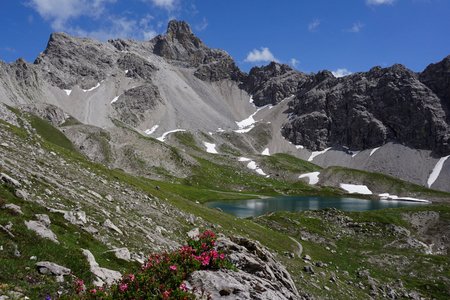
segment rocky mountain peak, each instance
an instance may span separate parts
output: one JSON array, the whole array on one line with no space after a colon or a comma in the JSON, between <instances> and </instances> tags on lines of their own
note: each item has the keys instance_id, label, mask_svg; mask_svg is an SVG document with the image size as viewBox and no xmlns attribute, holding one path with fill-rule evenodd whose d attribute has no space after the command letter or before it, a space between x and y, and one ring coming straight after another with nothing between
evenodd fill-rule
<instances>
[{"instance_id":1,"label":"rocky mountain peak","mask_svg":"<svg viewBox=\"0 0 450 300\"><path fill-rule=\"evenodd\" d=\"M189 24L184 21L173 20L169 21L167 29L166 34L167 37L173 40L175 38L179 39L188 36L193 36L193 33L191 29Z\"/></svg>"}]
</instances>

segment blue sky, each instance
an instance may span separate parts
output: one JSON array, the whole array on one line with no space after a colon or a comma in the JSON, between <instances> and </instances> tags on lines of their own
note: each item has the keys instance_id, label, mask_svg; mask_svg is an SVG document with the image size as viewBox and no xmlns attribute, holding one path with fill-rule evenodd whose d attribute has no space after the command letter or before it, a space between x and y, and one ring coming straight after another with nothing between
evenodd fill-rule
<instances>
[{"instance_id":1,"label":"blue sky","mask_svg":"<svg viewBox=\"0 0 450 300\"><path fill-rule=\"evenodd\" d=\"M252 66L266 64L271 60L287 63L304 72L315 72L326 68L339 73L365 71L376 65L385 66L401 63L416 71L422 71L429 63L438 61L450 54L450 0L444 0L238 0L14 0L2 0L0 7L0 59L9 62L21 57L30 62L45 48L50 33L54 31L64 31L74 35L91 37L103 40L116 37L140 39L148 39L165 31L168 20L174 18L188 21L197 35L209 46L223 49L230 53L243 70L248 71Z\"/></svg>"}]
</instances>

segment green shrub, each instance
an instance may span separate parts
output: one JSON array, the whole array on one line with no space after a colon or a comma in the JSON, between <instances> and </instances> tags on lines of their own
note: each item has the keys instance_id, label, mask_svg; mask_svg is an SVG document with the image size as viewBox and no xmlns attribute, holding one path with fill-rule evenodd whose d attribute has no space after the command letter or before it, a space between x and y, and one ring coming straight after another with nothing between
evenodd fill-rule
<instances>
[{"instance_id":1,"label":"green shrub","mask_svg":"<svg viewBox=\"0 0 450 300\"><path fill-rule=\"evenodd\" d=\"M194 295L183 282L187 279L190 274L198 270L206 270L233 269L233 265L226 259L224 253L218 252L215 248L216 235L211 231L208 230L200 234L197 239L190 239L187 245L182 247L177 251L154 254L150 255L148 259L142 266L141 270L135 274L127 274L122 277L121 281L109 287L94 287L86 288L82 280L75 280L75 298L88 300L97 299L195 299Z\"/></svg>"}]
</instances>

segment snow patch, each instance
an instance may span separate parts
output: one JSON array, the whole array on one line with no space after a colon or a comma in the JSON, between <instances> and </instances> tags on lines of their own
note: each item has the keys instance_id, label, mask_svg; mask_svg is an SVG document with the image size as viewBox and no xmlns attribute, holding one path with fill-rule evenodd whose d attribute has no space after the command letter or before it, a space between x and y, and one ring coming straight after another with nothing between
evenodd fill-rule
<instances>
[{"instance_id":1,"label":"snow patch","mask_svg":"<svg viewBox=\"0 0 450 300\"><path fill-rule=\"evenodd\" d=\"M226 131L225 130L221 128L219 128L218 127L217 132L221 133Z\"/></svg>"},{"instance_id":2,"label":"snow patch","mask_svg":"<svg viewBox=\"0 0 450 300\"><path fill-rule=\"evenodd\" d=\"M162 141L160 142L164 142L167 136L168 135L172 133L179 132L183 132L187 130L181 129L174 129L176 130L172 130L164 133L163 134L162 136L157 138L157 140Z\"/></svg>"},{"instance_id":3,"label":"snow patch","mask_svg":"<svg viewBox=\"0 0 450 300\"><path fill-rule=\"evenodd\" d=\"M349 193L355 193L360 194L369 195L373 194L366 185L362 185L348 184L341 183L340 186L343 189Z\"/></svg>"},{"instance_id":4,"label":"snow patch","mask_svg":"<svg viewBox=\"0 0 450 300\"><path fill-rule=\"evenodd\" d=\"M154 133L157 129L159 126L160 125L155 125L150 129L145 130L145 134L150 135Z\"/></svg>"},{"instance_id":5,"label":"snow patch","mask_svg":"<svg viewBox=\"0 0 450 300\"><path fill-rule=\"evenodd\" d=\"M390 200L405 201L416 202L427 203L431 203L431 201L423 199L414 198L410 197L400 197L395 195L391 195L388 193L381 193L383 194L379 194L380 198L380 200Z\"/></svg>"},{"instance_id":6,"label":"snow patch","mask_svg":"<svg viewBox=\"0 0 450 300\"><path fill-rule=\"evenodd\" d=\"M239 157L238 161L243 162L251 161L251 159L244 157Z\"/></svg>"},{"instance_id":7,"label":"snow patch","mask_svg":"<svg viewBox=\"0 0 450 300\"><path fill-rule=\"evenodd\" d=\"M309 179L309 183L310 185L314 185L318 183L319 182L319 178L320 172L313 172L309 173L301 174L299 177L299 179L303 178L307 178Z\"/></svg>"},{"instance_id":8,"label":"snow patch","mask_svg":"<svg viewBox=\"0 0 450 300\"><path fill-rule=\"evenodd\" d=\"M270 153L269 148L265 148L262 152L261 155L268 156L270 156Z\"/></svg>"},{"instance_id":9,"label":"snow patch","mask_svg":"<svg viewBox=\"0 0 450 300\"><path fill-rule=\"evenodd\" d=\"M353 151L351 157L352 155L352 159L353 158L359 154L361 152L359 151Z\"/></svg>"},{"instance_id":10,"label":"snow patch","mask_svg":"<svg viewBox=\"0 0 450 300\"><path fill-rule=\"evenodd\" d=\"M427 181L428 186L429 188L432 186L439 176L442 170L443 166L445 162L450 156L449 154L449 156L443 157L437 162L430 175Z\"/></svg>"},{"instance_id":11,"label":"snow patch","mask_svg":"<svg viewBox=\"0 0 450 300\"><path fill-rule=\"evenodd\" d=\"M263 176L270 177L270 175L268 175L260 168L258 166L255 161L252 161L251 159L244 157L240 157L238 160L238 161L243 162L248 162L247 167L249 169L254 171L258 174Z\"/></svg>"},{"instance_id":12,"label":"snow patch","mask_svg":"<svg viewBox=\"0 0 450 300\"><path fill-rule=\"evenodd\" d=\"M252 103L253 105L254 101L253 96L250 96L249 103Z\"/></svg>"},{"instance_id":13,"label":"snow patch","mask_svg":"<svg viewBox=\"0 0 450 300\"><path fill-rule=\"evenodd\" d=\"M257 166L255 161L251 161L247 164L247 168L251 169L252 170L256 170L257 168Z\"/></svg>"},{"instance_id":14,"label":"snow patch","mask_svg":"<svg viewBox=\"0 0 450 300\"><path fill-rule=\"evenodd\" d=\"M111 101L111 104L115 103L115 102L119 99L120 95L116 97Z\"/></svg>"},{"instance_id":15,"label":"snow patch","mask_svg":"<svg viewBox=\"0 0 450 300\"><path fill-rule=\"evenodd\" d=\"M247 133L252 130L252 129L256 126L253 125L249 126L250 127L244 129L234 130L234 132L239 133Z\"/></svg>"},{"instance_id":16,"label":"snow patch","mask_svg":"<svg viewBox=\"0 0 450 300\"><path fill-rule=\"evenodd\" d=\"M372 149L369 155L370 158L379 148L380 150L380 147L379 147Z\"/></svg>"},{"instance_id":17,"label":"snow patch","mask_svg":"<svg viewBox=\"0 0 450 300\"><path fill-rule=\"evenodd\" d=\"M300 145L295 145L296 149L304 149L304 146Z\"/></svg>"},{"instance_id":18,"label":"snow patch","mask_svg":"<svg viewBox=\"0 0 450 300\"><path fill-rule=\"evenodd\" d=\"M252 114L247 118L241 121L235 121L239 129L234 131L238 133L244 133L248 132L252 129L254 128L254 124L257 122L254 118L255 115L261 110L271 106L272 105L266 105L264 106L259 108Z\"/></svg>"},{"instance_id":19,"label":"snow patch","mask_svg":"<svg viewBox=\"0 0 450 300\"><path fill-rule=\"evenodd\" d=\"M70 96L72 92L72 90L65 89L64 92L68 95L66 96Z\"/></svg>"},{"instance_id":20,"label":"snow patch","mask_svg":"<svg viewBox=\"0 0 450 300\"><path fill-rule=\"evenodd\" d=\"M219 154L218 153L216 149L216 144L212 143L204 142L202 143L204 144L206 148L206 152L215 154Z\"/></svg>"},{"instance_id":21,"label":"snow patch","mask_svg":"<svg viewBox=\"0 0 450 300\"><path fill-rule=\"evenodd\" d=\"M308 161L313 161L314 158L320 155L325 153L332 148L330 147L331 148L327 148L321 151L316 151L312 152L309 158L308 157Z\"/></svg>"},{"instance_id":22,"label":"snow patch","mask_svg":"<svg viewBox=\"0 0 450 300\"><path fill-rule=\"evenodd\" d=\"M85 90L83 88L83 92L89 92L94 90L98 88L99 86L100 88L100 83L97 83L97 85L89 89Z\"/></svg>"},{"instance_id":23,"label":"snow patch","mask_svg":"<svg viewBox=\"0 0 450 300\"><path fill-rule=\"evenodd\" d=\"M128 74L129 70L125 70L125 74Z\"/></svg>"}]
</instances>

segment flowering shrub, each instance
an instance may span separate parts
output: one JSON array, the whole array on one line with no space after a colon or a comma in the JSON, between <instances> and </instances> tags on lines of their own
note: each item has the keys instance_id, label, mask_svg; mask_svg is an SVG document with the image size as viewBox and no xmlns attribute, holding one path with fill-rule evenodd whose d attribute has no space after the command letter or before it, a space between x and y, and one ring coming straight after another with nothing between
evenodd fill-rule
<instances>
[{"instance_id":1,"label":"flowering shrub","mask_svg":"<svg viewBox=\"0 0 450 300\"><path fill-rule=\"evenodd\" d=\"M98 287L86 288L82 280L75 280L75 290L78 299L177 299L195 299L194 295L188 288L184 282L191 273L198 270L216 270L224 268L228 269L232 269L233 265L227 260L224 254L215 250L215 244L216 236L212 231L208 230L199 235L198 239L190 239L187 245L183 246L177 251L167 253L152 254L142 266L140 271L135 274L128 274L123 276L121 281L110 287Z\"/></svg>"}]
</instances>

